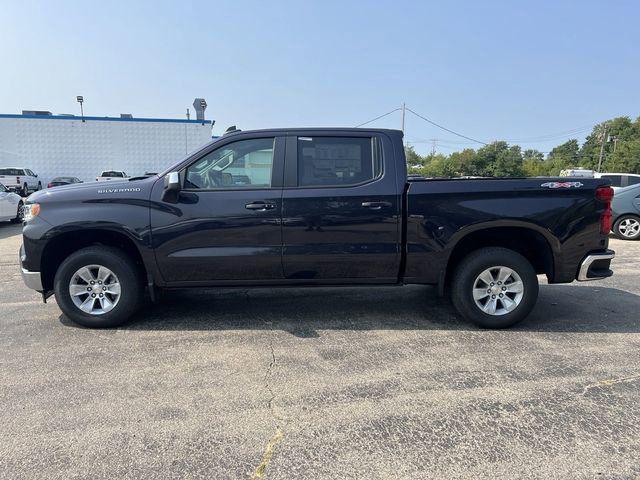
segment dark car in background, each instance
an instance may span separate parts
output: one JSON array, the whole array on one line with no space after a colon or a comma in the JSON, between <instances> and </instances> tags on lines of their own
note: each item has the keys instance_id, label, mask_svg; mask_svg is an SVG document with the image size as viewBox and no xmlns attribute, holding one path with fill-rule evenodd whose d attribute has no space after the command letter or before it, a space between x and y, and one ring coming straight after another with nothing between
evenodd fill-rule
<instances>
[{"instance_id":1,"label":"dark car in background","mask_svg":"<svg viewBox=\"0 0 640 480\"><path fill-rule=\"evenodd\" d=\"M53 179L48 183L47 188L50 188L59 186L79 183L83 183L82 181L75 177L57 177Z\"/></svg>"},{"instance_id":2,"label":"dark car in background","mask_svg":"<svg viewBox=\"0 0 640 480\"><path fill-rule=\"evenodd\" d=\"M640 184L638 184L616 190L612 205L614 223L612 231L616 237L626 240L636 240L640 239Z\"/></svg>"}]
</instances>

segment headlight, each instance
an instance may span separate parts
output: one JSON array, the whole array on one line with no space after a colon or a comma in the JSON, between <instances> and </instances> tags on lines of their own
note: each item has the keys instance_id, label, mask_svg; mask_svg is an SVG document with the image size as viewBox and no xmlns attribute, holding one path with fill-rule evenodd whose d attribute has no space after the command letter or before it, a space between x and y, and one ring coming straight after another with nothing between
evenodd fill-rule
<instances>
[{"instance_id":1,"label":"headlight","mask_svg":"<svg viewBox=\"0 0 640 480\"><path fill-rule=\"evenodd\" d=\"M25 222L27 222L39 215L40 211L40 205L36 203L31 203L23 206L23 218Z\"/></svg>"}]
</instances>

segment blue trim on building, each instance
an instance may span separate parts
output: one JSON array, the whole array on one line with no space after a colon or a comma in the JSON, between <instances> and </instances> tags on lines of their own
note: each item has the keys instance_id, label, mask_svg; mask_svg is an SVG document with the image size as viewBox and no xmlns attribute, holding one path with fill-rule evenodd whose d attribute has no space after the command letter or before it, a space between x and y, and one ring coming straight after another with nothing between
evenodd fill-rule
<instances>
[{"instance_id":1,"label":"blue trim on building","mask_svg":"<svg viewBox=\"0 0 640 480\"><path fill-rule=\"evenodd\" d=\"M143 118L100 117L90 116L81 117L79 116L53 115L33 115L11 114L0 114L0 118L35 119L75 120L80 121L84 118L85 121L108 121L131 122L153 122L176 123L203 124L212 124L212 120L198 120L176 119Z\"/></svg>"}]
</instances>

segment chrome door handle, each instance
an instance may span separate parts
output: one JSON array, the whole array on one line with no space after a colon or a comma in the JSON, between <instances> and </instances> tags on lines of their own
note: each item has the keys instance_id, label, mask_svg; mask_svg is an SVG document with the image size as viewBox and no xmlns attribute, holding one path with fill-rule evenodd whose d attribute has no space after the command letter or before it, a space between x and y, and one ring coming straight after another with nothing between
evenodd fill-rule
<instances>
[{"instance_id":1,"label":"chrome door handle","mask_svg":"<svg viewBox=\"0 0 640 480\"><path fill-rule=\"evenodd\" d=\"M392 206L390 202L381 201L379 202L362 202L361 206L365 208L368 208L374 210L379 210L383 208L384 207L388 207Z\"/></svg>"},{"instance_id":2,"label":"chrome door handle","mask_svg":"<svg viewBox=\"0 0 640 480\"><path fill-rule=\"evenodd\" d=\"M268 210L273 209L275 208L275 204L258 201L256 202L249 203L245 205L245 208L251 210Z\"/></svg>"}]
</instances>

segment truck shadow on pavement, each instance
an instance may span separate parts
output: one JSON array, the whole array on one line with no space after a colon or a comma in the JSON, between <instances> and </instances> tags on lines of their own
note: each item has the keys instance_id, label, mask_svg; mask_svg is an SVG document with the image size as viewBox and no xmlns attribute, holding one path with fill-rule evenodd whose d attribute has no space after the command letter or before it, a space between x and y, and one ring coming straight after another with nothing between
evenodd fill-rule
<instances>
[{"instance_id":1,"label":"truck shadow on pavement","mask_svg":"<svg viewBox=\"0 0 640 480\"><path fill-rule=\"evenodd\" d=\"M409 286L404 288L392 287L361 288L355 287L236 290L210 289L166 292L160 304L147 303L129 324L121 328L129 330L174 330L178 331L201 330L282 330L302 338L318 337L323 330L479 330L475 326L461 317L448 300L437 298L435 287ZM619 289L596 286L556 285L542 285L537 306L528 318L508 331L640 333L640 296ZM62 315L60 321L69 326L76 326Z\"/></svg>"},{"instance_id":2,"label":"truck shadow on pavement","mask_svg":"<svg viewBox=\"0 0 640 480\"><path fill-rule=\"evenodd\" d=\"M22 224L15 224L8 221L4 222L0 222L0 240L8 238L14 236L22 234Z\"/></svg>"}]
</instances>

